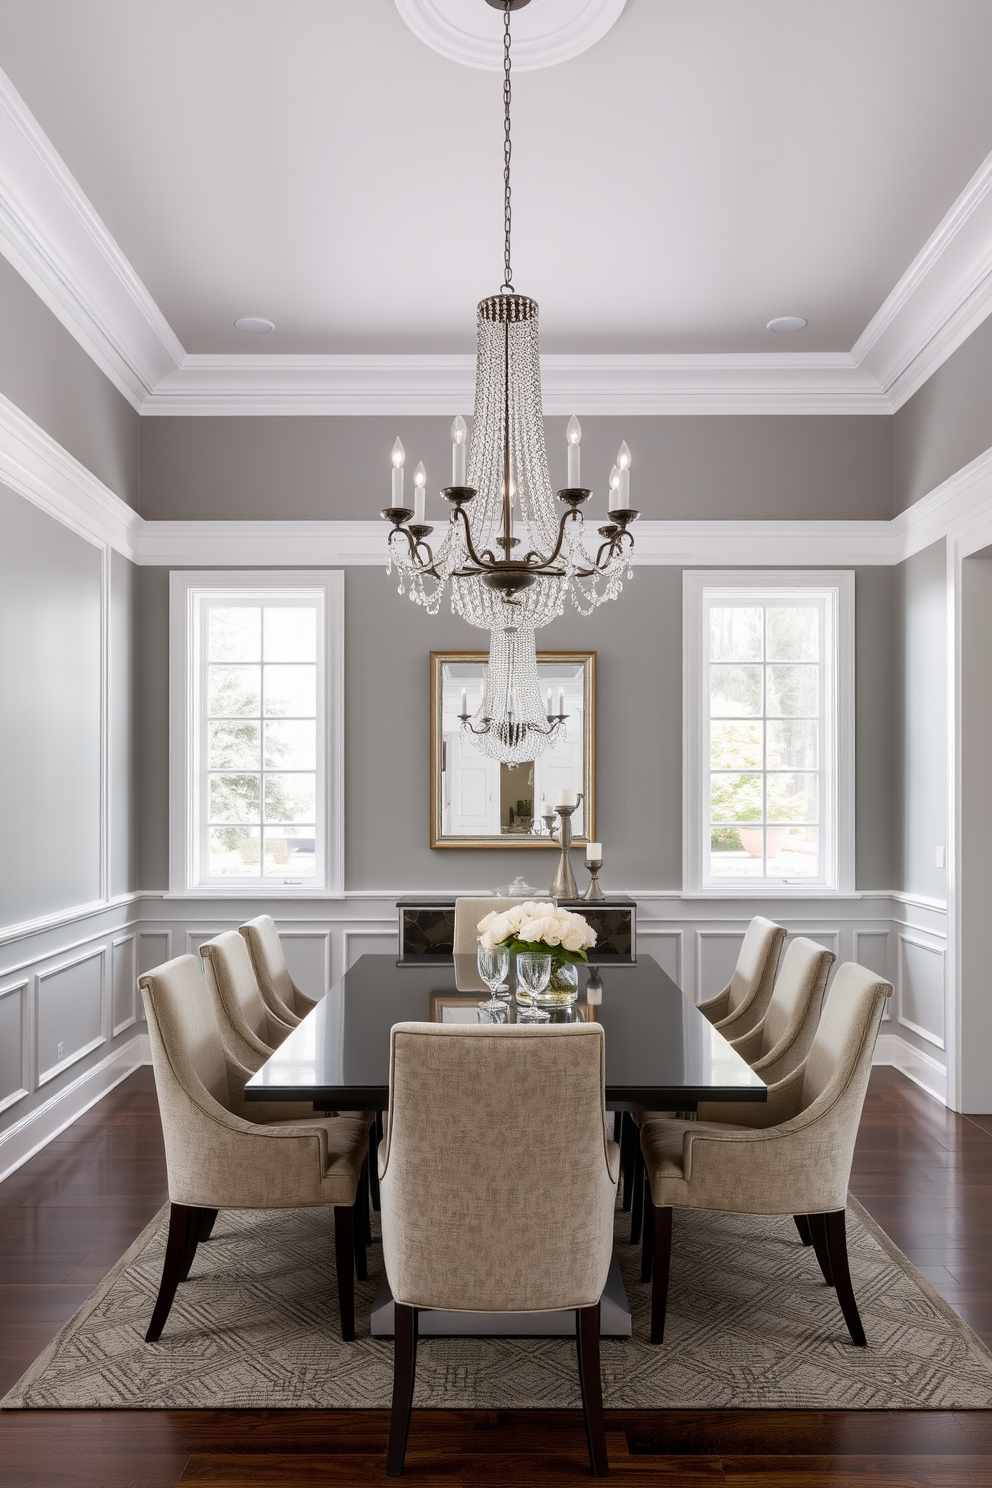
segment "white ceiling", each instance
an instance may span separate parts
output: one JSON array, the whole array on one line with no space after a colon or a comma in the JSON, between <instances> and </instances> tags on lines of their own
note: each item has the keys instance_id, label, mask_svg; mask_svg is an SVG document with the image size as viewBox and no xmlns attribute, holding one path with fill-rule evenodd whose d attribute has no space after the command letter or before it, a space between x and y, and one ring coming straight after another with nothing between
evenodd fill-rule
<instances>
[{"instance_id":1,"label":"white ceiling","mask_svg":"<svg viewBox=\"0 0 992 1488\"><path fill-rule=\"evenodd\" d=\"M629 0L615 25L595 47L559 66L518 75L515 91L515 284L542 303L542 347L549 352L816 352L848 350L992 148L992 4L978 0ZM474 345L474 302L498 287L501 264L500 77L448 61L416 40L389 0L0 0L0 63L190 353L469 352ZM766 333L765 321L782 313L804 315L809 329L788 338ZM266 338L242 337L231 324L242 315L269 316L278 328Z\"/></svg>"}]
</instances>

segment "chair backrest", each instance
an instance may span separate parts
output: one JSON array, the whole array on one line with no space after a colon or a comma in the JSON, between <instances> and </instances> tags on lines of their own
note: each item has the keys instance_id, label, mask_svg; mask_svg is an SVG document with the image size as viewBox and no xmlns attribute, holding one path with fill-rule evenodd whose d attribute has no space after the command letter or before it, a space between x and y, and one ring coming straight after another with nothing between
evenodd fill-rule
<instances>
[{"instance_id":1,"label":"chair backrest","mask_svg":"<svg viewBox=\"0 0 992 1488\"><path fill-rule=\"evenodd\" d=\"M771 998L780 956L786 933L785 928L757 915L749 924L729 987L728 1016L748 1007L753 1013L752 1027L758 1022L765 1011Z\"/></svg>"},{"instance_id":2,"label":"chair backrest","mask_svg":"<svg viewBox=\"0 0 992 1488\"><path fill-rule=\"evenodd\" d=\"M478 922L491 912L499 913L524 903L532 902L524 898L486 898L456 897L453 954L475 954L478 948ZM555 902L550 897L534 901L551 905Z\"/></svg>"},{"instance_id":3,"label":"chair backrest","mask_svg":"<svg viewBox=\"0 0 992 1488\"><path fill-rule=\"evenodd\" d=\"M246 944L238 932L228 931L202 944L199 949L208 989L214 999L222 1035L235 1054L244 1062L247 1058L246 1048L257 1055L277 1047L291 1030L268 1012L260 994ZM232 1030L235 1038L228 1036Z\"/></svg>"},{"instance_id":4,"label":"chair backrest","mask_svg":"<svg viewBox=\"0 0 992 1488\"><path fill-rule=\"evenodd\" d=\"M227 1064L217 1016L205 986L198 958L183 954L138 978L146 1013L154 1072L170 1177L170 1192L175 1192L174 1180L194 1159L191 1149L196 1147L196 1129L204 1112L230 1124L242 1124L229 1112L231 1102Z\"/></svg>"},{"instance_id":5,"label":"chair backrest","mask_svg":"<svg viewBox=\"0 0 992 1488\"><path fill-rule=\"evenodd\" d=\"M619 1152L607 1134L604 1106L604 1038L600 1025L446 1025L401 1022L392 1028L388 1129L380 1161L380 1193L384 1263L394 1299L408 1305L477 1312L525 1312L590 1306L599 1301L610 1264Z\"/></svg>"},{"instance_id":6,"label":"chair backrest","mask_svg":"<svg viewBox=\"0 0 992 1488\"><path fill-rule=\"evenodd\" d=\"M297 989L289 973L280 937L273 918L261 914L239 927L239 933L247 947L259 990L265 1003L282 1018L287 1011L295 1018Z\"/></svg>"},{"instance_id":7,"label":"chair backrest","mask_svg":"<svg viewBox=\"0 0 992 1488\"><path fill-rule=\"evenodd\" d=\"M805 937L795 938L786 948L768 1007L761 1025L761 1057L777 1051L774 1075L764 1077L780 1080L801 1064L807 1055L819 1022L827 979L836 957L832 952Z\"/></svg>"},{"instance_id":8,"label":"chair backrest","mask_svg":"<svg viewBox=\"0 0 992 1488\"><path fill-rule=\"evenodd\" d=\"M861 1086L861 1100L867 1085L875 1042L886 998L892 993L892 985L877 974L855 963L845 963L838 968L804 1068L800 1106L805 1113L815 1105L821 1108Z\"/></svg>"}]
</instances>

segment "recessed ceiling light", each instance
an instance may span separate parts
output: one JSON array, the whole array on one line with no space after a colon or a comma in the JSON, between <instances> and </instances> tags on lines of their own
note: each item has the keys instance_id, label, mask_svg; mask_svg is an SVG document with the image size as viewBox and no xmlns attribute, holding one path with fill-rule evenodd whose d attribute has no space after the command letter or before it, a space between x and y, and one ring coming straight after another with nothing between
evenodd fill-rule
<instances>
[{"instance_id":1,"label":"recessed ceiling light","mask_svg":"<svg viewBox=\"0 0 992 1488\"><path fill-rule=\"evenodd\" d=\"M784 334L799 331L806 327L808 323L806 319L798 316L781 316L771 320L767 323L766 330L778 334Z\"/></svg>"},{"instance_id":2,"label":"recessed ceiling light","mask_svg":"<svg viewBox=\"0 0 992 1488\"><path fill-rule=\"evenodd\" d=\"M266 335L275 329L274 323L270 320L259 317L247 316L234 321L235 328L240 332L253 335Z\"/></svg>"}]
</instances>

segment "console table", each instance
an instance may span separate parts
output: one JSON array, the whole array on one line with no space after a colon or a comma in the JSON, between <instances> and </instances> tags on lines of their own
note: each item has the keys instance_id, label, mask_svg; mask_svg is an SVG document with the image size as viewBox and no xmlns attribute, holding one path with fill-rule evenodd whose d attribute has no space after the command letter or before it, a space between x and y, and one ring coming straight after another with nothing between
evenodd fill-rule
<instances>
[{"instance_id":1,"label":"console table","mask_svg":"<svg viewBox=\"0 0 992 1488\"><path fill-rule=\"evenodd\" d=\"M400 957L404 958L449 956L453 955L455 896L423 896L407 895L397 901ZM627 895L610 894L595 902L582 899L557 901L561 907L581 913L597 934L597 943L589 959L591 964L636 961L636 901Z\"/></svg>"}]
</instances>

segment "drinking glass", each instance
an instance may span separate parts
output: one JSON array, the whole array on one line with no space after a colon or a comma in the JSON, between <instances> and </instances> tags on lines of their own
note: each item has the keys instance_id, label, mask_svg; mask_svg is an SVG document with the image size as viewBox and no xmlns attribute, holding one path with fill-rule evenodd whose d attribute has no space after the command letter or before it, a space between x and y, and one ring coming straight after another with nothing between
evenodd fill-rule
<instances>
[{"instance_id":1,"label":"drinking glass","mask_svg":"<svg viewBox=\"0 0 992 1488\"><path fill-rule=\"evenodd\" d=\"M522 952L516 956L516 968L518 984L532 999L546 988L551 976L552 958L550 953ZM520 1010L520 1004L518 999L518 1022L528 1022L543 1023L550 1021L550 1014L534 1002Z\"/></svg>"},{"instance_id":2,"label":"drinking glass","mask_svg":"<svg viewBox=\"0 0 992 1488\"><path fill-rule=\"evenodd\" d=\"M479 947L477 954L477 964L480 976L490 990L490 999L478 1005L491 1014L505 1006L497 996L497 992L507 975L509 967L509 951L504 947L485 948Z\"/></svg>"}]
</instances>

